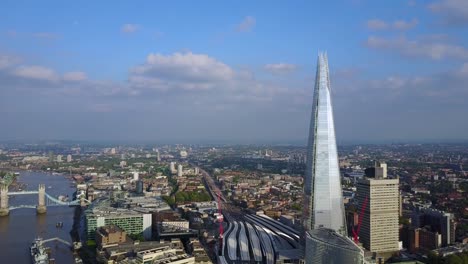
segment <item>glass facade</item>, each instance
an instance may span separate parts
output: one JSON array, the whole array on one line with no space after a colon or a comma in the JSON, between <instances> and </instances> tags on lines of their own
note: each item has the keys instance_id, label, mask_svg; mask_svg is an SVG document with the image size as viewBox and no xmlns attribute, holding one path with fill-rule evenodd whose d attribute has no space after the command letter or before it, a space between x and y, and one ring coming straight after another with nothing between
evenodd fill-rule
<instances>
[{"instance_id":1,"label":"glass facade","mask_svg":"<svg viewBox=\"0 0 468 264\"><path fill-rule=\"evenodd\" d=\"M366 263L364 256L364 251L348 238L337 234L334 230L326 229L316 229L306 233L306 245L305 260L307 264L319 264L323 263L334 264L340 264L344 263L355 264L359 264Z\"/></svg>"},{"instance_id":2,"label":"glass facade","mask_svg":"<svg viewBox=\"0 0 468 264\"><path fill-rule=\"evenodd\" d=\"M346 227L338 158L332 105L330 93L330 84L328 62L326 54L319 54L317 68L311 119L308 144L304 192L305 197L304 206L304 227L306 231L319 228L328 228L334 230L339 234L346 235Z\"/></svg>"}]
</instances>

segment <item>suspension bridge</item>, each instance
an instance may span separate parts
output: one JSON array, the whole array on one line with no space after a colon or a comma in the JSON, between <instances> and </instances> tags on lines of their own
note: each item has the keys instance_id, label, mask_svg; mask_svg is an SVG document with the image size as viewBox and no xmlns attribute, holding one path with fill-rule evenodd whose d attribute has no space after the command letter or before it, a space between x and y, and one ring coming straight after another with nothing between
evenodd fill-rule
<instances>
[{"instance_id":1,"label":"suspension bridge","mask_svg":"<svg viewBox=\"0 0 468 264\"><path fill-rule=\"evenodd\" d=\"M44 184L39 184L38 191L26 191L12 192L8 192L8 186L4 185L0 186L0 216L4 216L8 215L10 211L23 208L36 209L38 214L42 214L46 213L47 209L45 208L52 206L79 206L77 205L85 206L88 201L83 198L78 199L80 200L68 201L63 201L56 198L46 192ZM30 205L24 204L19 205L9 206L9 196L24 195L35 195L36 193L38 196L38 203Z\"/></svg>"}]
</instances>

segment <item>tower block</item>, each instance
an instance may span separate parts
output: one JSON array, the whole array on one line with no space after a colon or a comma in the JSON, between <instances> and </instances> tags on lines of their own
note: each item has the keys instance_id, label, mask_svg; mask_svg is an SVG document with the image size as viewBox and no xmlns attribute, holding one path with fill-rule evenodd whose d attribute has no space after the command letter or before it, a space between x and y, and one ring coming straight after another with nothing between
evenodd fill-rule
<instances>
[{"instance_id":1,"label":"tower block","mask_svg":"<svg viewBox=\"0 0 468 264\"><path fill-rule=\"evenodd\" d=\"M45 184L39 184L38 195L38 199L37 214L45 214L47 210L46 208L45 201Z\"/></svg>"},{"instance_id":2,"label":"tower block","mask_svg":"<svg viewBox=\"0 0 468 264\"><path fill-rule=\"evenodd\" d=\"M5 216L9 215L9 211L8 196L8 186L6 185L0 185L0 216Z\"/></svg>"}]
</instances>

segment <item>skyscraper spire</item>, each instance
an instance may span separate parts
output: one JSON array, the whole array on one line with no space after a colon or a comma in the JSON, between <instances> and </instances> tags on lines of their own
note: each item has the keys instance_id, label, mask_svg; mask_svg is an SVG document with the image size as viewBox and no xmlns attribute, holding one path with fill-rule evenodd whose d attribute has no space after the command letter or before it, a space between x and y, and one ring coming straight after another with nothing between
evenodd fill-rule
<instances>
[{"instance_id":1,"label":"skyscraper spire","mask_svg":"<svg viewBox=\"0 0 468 264\"><path fill-rule=\"evenodd\" d=\"M338 158L332 105L330 93L330 84L327 54L320 53L318 57L317 68L311 119L307 152L307 162L306 167L304 192L305 196L304 207L304 225L305 231L320 228L326 228L331 229L342 235L347 235L346 227Z\"/></svg>"}]
</instances>

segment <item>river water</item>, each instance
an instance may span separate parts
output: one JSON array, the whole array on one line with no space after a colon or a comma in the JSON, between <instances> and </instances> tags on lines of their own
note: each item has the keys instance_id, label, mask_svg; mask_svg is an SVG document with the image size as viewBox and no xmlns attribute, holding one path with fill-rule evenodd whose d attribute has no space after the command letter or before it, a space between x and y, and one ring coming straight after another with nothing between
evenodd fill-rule
<instances>
[{"instance_id":1,"label":"river water","mask_svg":"<svg viewBox=\"0 0 468 264\"><path fill-rule=\"evenodd\" d=\"M70 232L73 224L73 216L74 210L72 207L62 206L53 207L49 206L45 215L36 215L36 209L18 209L10 211L10 215L5 217L0 217L0 264L27 264L31 263L29 247L34 238L39 236L45 239L59 237L67 241L71 242ZM41 172L31 172L23 171L20 175L17 181L27 184L26 190L37 190L40 183L45 184L47 193L55 197L59 195L68 195L72 200L72 195L75 189L70 186L70 181L62 175L53 175ZM65 245L59 242L54 241L46 244L52 251L52 258L55 258L57 264L63 264L74 263L71 250ZM32 195L22 195L10 196L9 203L10 206L18 205L22 204L27 205L37 204L38 194ZM63 228L56 228L56 222L63 222Z\"/></svg>"}]
</instances>

